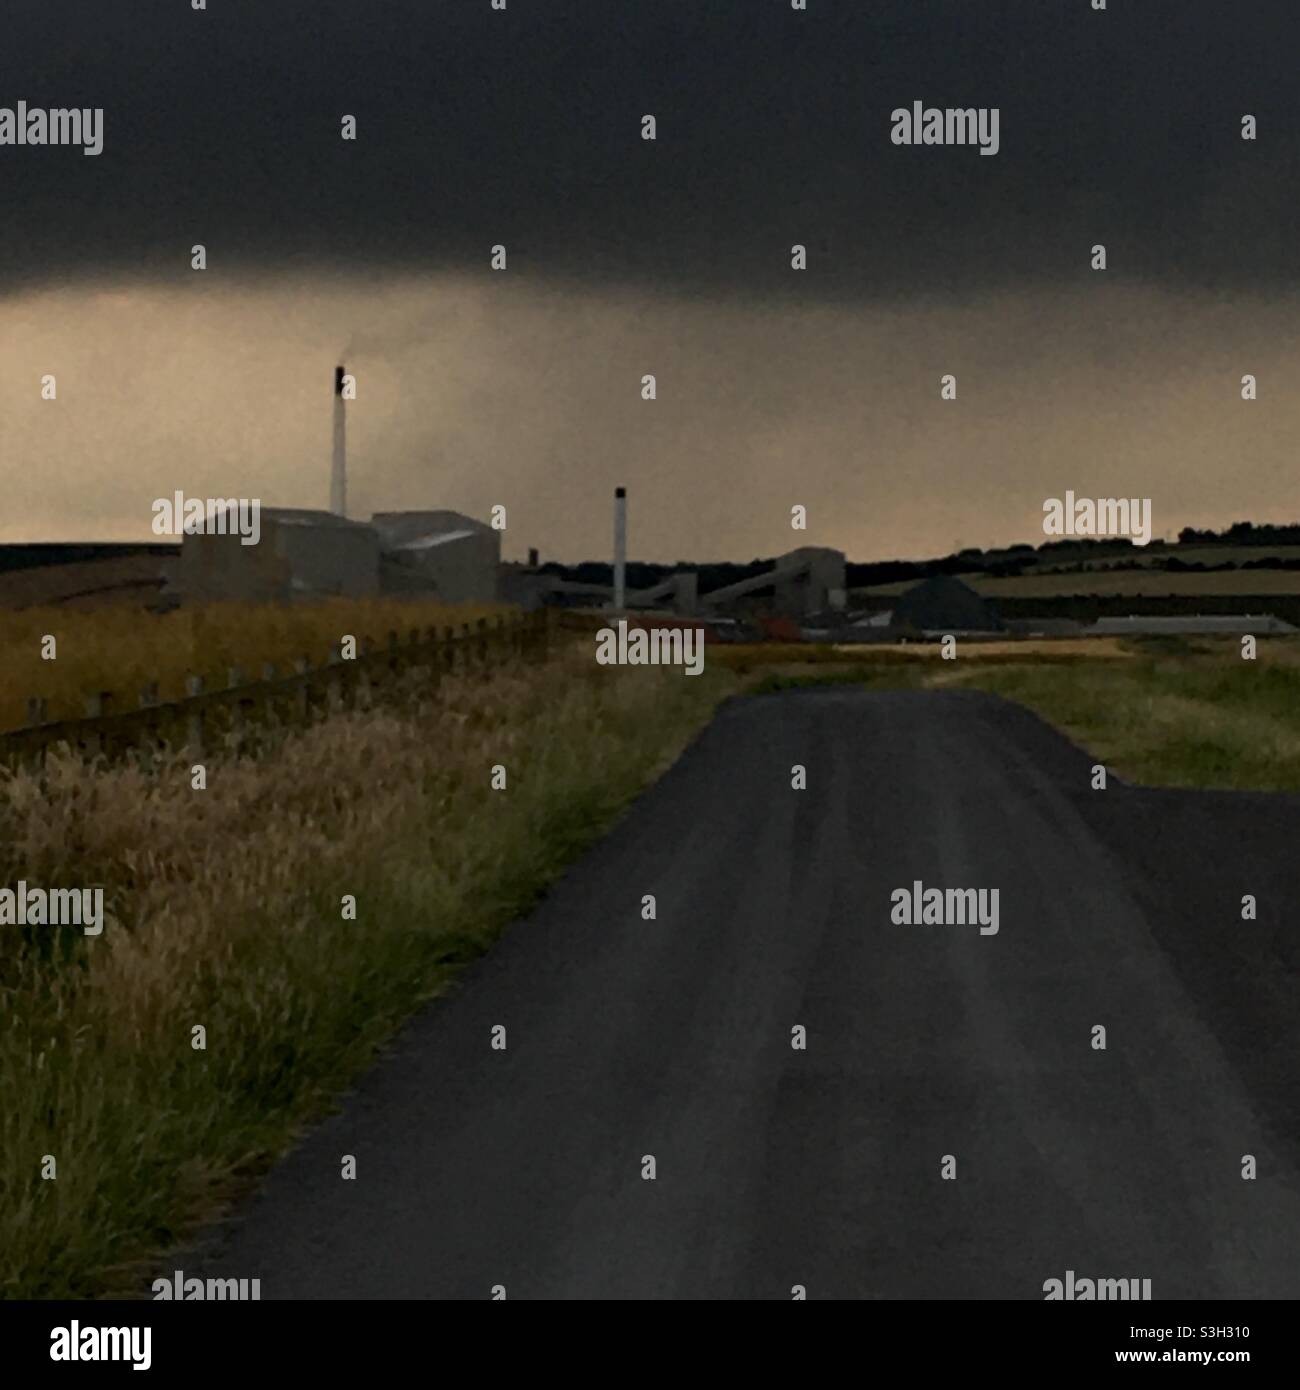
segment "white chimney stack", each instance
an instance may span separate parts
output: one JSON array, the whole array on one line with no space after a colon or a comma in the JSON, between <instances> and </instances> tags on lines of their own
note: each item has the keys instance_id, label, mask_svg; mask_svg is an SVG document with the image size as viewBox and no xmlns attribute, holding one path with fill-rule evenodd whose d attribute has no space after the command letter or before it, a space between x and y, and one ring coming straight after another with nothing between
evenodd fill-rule
<instances>
[{"instance_id":1,"label":"white chimney stack","mask_svg":"<svg viewBox=\"0 0 1300 1390\"><path fill-rule=\"evenodd\" d=\"M614 511L614 558L613 581L613 609L622 610L625 605L626 533L626 488L618 487L615 492Z\"/></svg>"},{"instance_id":2,"label":"white chimney stack","mask_svg":"<svg viewBox=\"0 0 1300 1390\"><path fill-rule=\"evenodd\" d=\"M340 516L346 516L346 469L345 424L343 389L344 367L340 365L335 368L333 418L333 447L330 504L330 510Z\"/></svg>"}]
</instances>

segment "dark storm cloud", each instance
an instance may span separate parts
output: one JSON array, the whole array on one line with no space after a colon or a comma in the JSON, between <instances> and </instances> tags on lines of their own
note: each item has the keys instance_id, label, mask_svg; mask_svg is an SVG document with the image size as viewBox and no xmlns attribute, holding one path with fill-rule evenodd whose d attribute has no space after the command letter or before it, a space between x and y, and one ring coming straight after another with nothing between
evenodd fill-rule
<instances>
[{"instance_id":1,"label":"dark storm cloud","mask_svg":"<svg viewBox=\"0 0 1300 1390\"><path fill-rule=\"evenodd\" d=\"M92 160L71 149L0 149L0 287L142 271L161 279L188 275L188 246L205 242L214 268L237 264L243 272L347 264L359 275L396 268L483 268L491 243L506 242L517 271L765 297L789 286L788 246L807 242L815 274L800 278L799 293L872 298L927 291L943 295L1087 277L1087 246L1107 242L1113 271L1174 283L1293 284L1297 258L1290 231L1300 133L1300 89L1292 71L1300 25L1293 0L1113 0L1103 14L1083 0L811 0L804 14L780 0L512 0L503 14L483 0L274 0L212 0L198 13L184 0L5 0L0 104L103 106L106 149ZM932 105L1000 107L1001 151L990 159L973 149L897 148L889 142L889 111L918 99ZM1237 133L1243 112L1259 117L1259 141L1248 145ZM338 138L343 113L358 116L359 141ZM643 113L657 115L657 143L638 138Z\"/></svg>"}]
</instances>

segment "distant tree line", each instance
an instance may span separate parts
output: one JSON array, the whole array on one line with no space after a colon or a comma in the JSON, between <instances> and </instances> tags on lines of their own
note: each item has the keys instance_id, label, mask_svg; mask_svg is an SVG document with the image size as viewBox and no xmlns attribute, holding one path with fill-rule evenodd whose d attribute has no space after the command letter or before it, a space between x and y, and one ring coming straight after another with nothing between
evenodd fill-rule
<instances>
[{"instance_id":1,"label":"distant tree line","mask_svg":"<svg viewBox=\"0 0 1300 1390\"><path fill-rule=\"evenodd\" d=\"M1190 527L1183 528L1178 535L1178 543L1187 545L1200 544L1267 545L1300 545L1300 523L1274 524L1257 525L1248 521L1238 521L1219 533L1211 529L1201 530Z\"/></svg>"},{"instance_id":2,"label":"distant tree line","mask_svg":"<svg viewBox=\"0 0 1300 1390\"><path fill-rule=\"evenodd\" d=\"M626 566L626 582L629 589L634 590L652 587L676 572L697 572L699 592L704 592L754 576L772 567L775 559L756 559L746 563L732 563L724 562L697 564L681 561L669 565L629 561ZM541 566L541 572L553 574L567 581L609 586L613 581L613 568L610 562L583 562L570 566L549 562Z\"/></svg>"},{"instance_id":3,"label":"distant tree line","mask_svg":"<svg viewBox=\"0 0 1300 1390\"><path fill-rule=\"evenodd\" d=\"M1172 549L1160 539L1140 548L1127 537L1096 538L1072 537L1046 541L1036 547L1026 543L987 550L972 546L945 557L920 561L892 560L846 564L846 584L849 589L919 580L938 575L976 574L994 577L1012 577L1033 570L1045 557L1053 560L1062 571L1093 569L1130 569L1142 557L1150 568L1175 572L1262 568L1300 568L1296 560L1225 561L1217 564L1183 560L1170 553L1152 563L1149 557ZM752 577L772 568L775 558L757 558L745 563L724 562L656 564L630 561L627 565L627 583L630 590L651 587L676 572L696 570L700 594ZM1257 525L1247 521L1234 523L1221 531L1185 527L1178 535L1177 545L1300 546L1300 523ZM585 562L569 567L550 561L542 570L572 581L611 586L613 565L607 562ZM1067 554L1080 556L1078 565L1062 566L1059 561ZM1096 559L1115 556L1116 564L1098 567Z\"/></svg>"},{"instance_id":4,"label":"distant tree line","mask_svg":"<svg viewBox=\"0 0 1300 1390\"><path fill-rule=\"evenodd\" d=\"M45 543L24 543L0 544L0 572L6 572L142 555L156 555L162 557L179 557L181 546L177 543L53 542Z\"/></svg>"}]
</instances>

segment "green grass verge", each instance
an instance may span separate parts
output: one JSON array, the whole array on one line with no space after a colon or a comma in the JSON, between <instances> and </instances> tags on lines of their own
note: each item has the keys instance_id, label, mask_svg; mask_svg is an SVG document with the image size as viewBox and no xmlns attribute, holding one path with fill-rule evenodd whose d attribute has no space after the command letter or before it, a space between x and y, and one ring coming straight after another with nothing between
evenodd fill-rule
<instances>
[{"instance_id":1,"label":"green grass verge","mask_svg":"<svg viewBox=\"0 0 1300 1390\"><path fill-rule=\"evenodd\" d=\"M1132 782L1193 788L1300 790L1300 649L1291 640L1261 640L1257 660L1242 660L1239 640L1152 638L1125 642L1130 659L1054 658L1048 654L941 661L937 645L920 648L903 660L893 651L882 661L874 658L754 675L750 688L760 692L825 684L860 684L874 689L966 688L983 690L1026 705Z\"/></svg>"}]
</instances>

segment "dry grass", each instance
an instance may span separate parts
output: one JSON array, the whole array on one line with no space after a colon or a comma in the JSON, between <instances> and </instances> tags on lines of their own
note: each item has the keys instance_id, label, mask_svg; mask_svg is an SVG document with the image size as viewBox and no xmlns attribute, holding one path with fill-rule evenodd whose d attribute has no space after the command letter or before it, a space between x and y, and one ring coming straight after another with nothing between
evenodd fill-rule
<instances>
[{"instance_id":1,"label":"dry grass","mask_svg":"<svg viewBox=\"0 0 1300 1390\"><path fill-rule=\"evenodd\" d=\"M66 758L53 763L43 784L26 774L0 776L0 884L103 887L113 917L99 938L44 927L0 927L0 1295L42 1297L144 1291L147 1261L209 1217L365 1064L411 1009L442 990L458 966L485 947L681 748L735 681L722 671L691 679L665 668L597 668L585 648L544 667L498 672L490 682L445 679L438 705L335 717L292 739L266 760L212 762L206 791L193 791L184 765L153 779L131 766L91 768ZM500 762L508 771L508 789L492 791L489 770ZM357 921L342 920L342 895L356 895ZM57 1179L39 1177L44 1154L57 1159ZM194 1026L207 1029L206 1050L190 1046Z\"/></svg>"},{"instance_id":2,"label":"dry grass","mask_svg":"<svg viewBox=\"0 0 1300 1390\"><path fill-rule=\"evenodd\" d=\"M768 672L778 668L792 671L811 666L844 668L935 665L948 670L954 662L942 659L940 643L930 642L847 644L810 643L722 644L707 646L706 663L741 673ZM981 640L958 639L957 650L961 661L1015 661L1020 660L1079 661L1124 659L1132 655L1129 639L1106 637L1009 640Z\"/></svg>"},{"instance_id":3,"label":"dry grass","mask_svg":"<svg viewBox=\"0 0 1300 1390\"><path fill-rule=\"evenodd\" d=\"M1089 638L1030 639L1020 640L981 640L957 639L957 650L961 659L980 660L1020 660L1042 657L1054 660L1081 658L1088 660L1127 659L1133 655L1120 638ZM938 643L882 644L881 651L905 653L917 661L943 661ZM832 649L843 656L869 660L873 648L851 645L837 645Z\"/></svg>"},{"instance_id":4,"label":"dry grass","mask_svg":"<svg viewBox=\"0 0 1300 1390\"><path fill-rule=\"evenodd\" d=\"M192 673L223 684L229 667L238 666L252 677L269 660L285 670L299 655L323 663L331 645L346 634L382 642L390 630L460 625L510 611L503 605L450 605L418 602L336 599L313 604L212 604L156 615L126 607L91 613L58 608L0 612L0 647L6 657L0 681L0 729L18 728L25 718L27 697L38 695L48 699L50 719L81 716L83 695L107 690L117 694L119 707L132 707L142 686L157 680L163 700L183 695L185 676ZM56 659L46 661L41 654L45 636L56 638Z\"/></svg>"}]
</instances>

